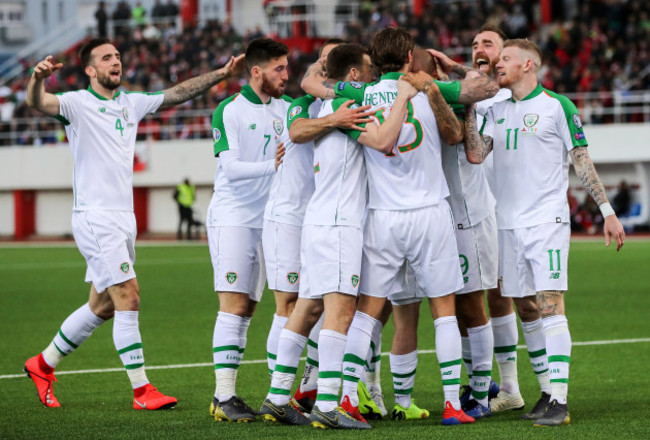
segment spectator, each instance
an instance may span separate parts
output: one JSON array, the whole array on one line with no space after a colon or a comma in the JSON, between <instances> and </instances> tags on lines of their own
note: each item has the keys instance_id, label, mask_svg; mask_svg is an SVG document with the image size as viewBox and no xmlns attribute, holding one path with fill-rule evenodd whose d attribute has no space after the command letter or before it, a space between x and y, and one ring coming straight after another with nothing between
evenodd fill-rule
<instances>
[{"instance_id":1,"label":"spectator","mask_svg":"<svg viewBox=\"0 0 650 440\"><path fill-rule=\"evenodd\" d=\"M618 191L613 200L612 204L615 211L619 216L626 216L629 212L631 204L631 196L627 182L623 180L619 183Z\"/></svg>"},{"instance_id":2,"label":"spectator","mask_svg":"<svg viewBox=\"0 0 650 440\"><path fill-rule=\"evenodd\" d=\"M94 16L97 22L97 29L98 37L103 38L107 38L107 26L108 16L105 9L105 2L101 0L98 4L98 8L95 12Z\"/></svg>"}]
</instances>

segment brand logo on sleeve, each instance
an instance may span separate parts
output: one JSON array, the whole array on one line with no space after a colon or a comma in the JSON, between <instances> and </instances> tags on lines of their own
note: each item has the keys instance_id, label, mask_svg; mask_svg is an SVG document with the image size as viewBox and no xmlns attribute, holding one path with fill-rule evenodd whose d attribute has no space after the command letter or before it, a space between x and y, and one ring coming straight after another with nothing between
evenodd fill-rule
<instances>
[{"instance_id":1,"label":"brand logo on sleeve","mask_svg":"<svg viewBox=\"0 0 650 440\"><path fill-rule=\"evenodd\" d=\"M356 89L361 89L363 85L363 83L354 81L350 81L352 82L349 82L350 86Z\"/></svg>"},{"instance_id":2,"label":"brand logo on sleeve","mask_svg":"<svg viewBox=\"0 0 650 440\"><path fill-rule=\"evenodd\" d=\"M219 141L221 137L221 133L220 133L219 129L215 128L213 128L213 134L212 132L214 142L218 142Z\"/></svg>"},{"instance_id":3,"label":"brand logo on sleeve","mask_svg":"<svg viewBox=\"0 0 650 440\"><path fill-rule=\"evenodd\" d=\"M302 112L302 108L301 106L297 106L290 110L289 117L290 121L292 119Z\"/></svg>"},{"instance_id":4,"label":"brand logo on sleeve","mask_svg":"<svg viewBox=\"0 0 650 440\"><path fill-rule=\"evenodd\" d=\"M578 115L577 113L572 115L572 120L574 124L578 129L582 128L582 123L579 114Z\"/></svg>"}]
</instances>

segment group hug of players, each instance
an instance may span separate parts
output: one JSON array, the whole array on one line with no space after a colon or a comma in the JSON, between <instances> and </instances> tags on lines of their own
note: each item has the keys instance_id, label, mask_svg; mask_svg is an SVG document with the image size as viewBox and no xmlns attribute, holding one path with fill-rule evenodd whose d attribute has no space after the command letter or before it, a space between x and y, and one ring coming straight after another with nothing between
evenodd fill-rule
<instances>
[{"instance_id":1,"label":"group hug of players","mask_svg":"<svg viewBox=\"0 0 650 440\"><path fill-rule=\"evenodd\" d=\"M427 418L430 411L417 406L411 398L417 364L417 331L420 302L427 298L434 321L436 350L444 395L443 425L468 424L497 412L525 408L517 383L517 327L513 304L520 315L531 363L541 387L541 398L521 417L541 427L571 423L566 402L571 341L564 309L570 232L567 199L569 151L579 175L592 195L600 190L608 244L611 234L620 248L624 236L584 147L586 143L577 109L568 99L542 88L536 81L542 55L529 40L507 40L498 28L486 26L473 39L473 68L462 66L438 51L417 49L407 31L389 27L374 35L368 48L331 39L322 47L319 61L310 68L300 84L308 94L293 100L284 96L288 48L268 38L251 42L244 58L251 82L218 106L213 116L214 153L219 157L213 196L207 218L209 244L220 305L212 345L217 388L209 412L215 419L243 422L262 416L265 420L324 428L370 429L367 420L386 416L379 379L381 331L392 311L395 330L389 359L396 402L390 416L398 420ZM245 403L235 392L236 375L245 347L249 323L266 282L275 295L276 310L266 346L271 385L259 412ZM304 376L293 398L291 392L304 346L309 348ZM471 383L460 393L461 364L465 363ZM500 369L501 388L491 379L493 354ZM487 317L483 297L487 289L492 320Z\"/></svg>"}]
</instances>

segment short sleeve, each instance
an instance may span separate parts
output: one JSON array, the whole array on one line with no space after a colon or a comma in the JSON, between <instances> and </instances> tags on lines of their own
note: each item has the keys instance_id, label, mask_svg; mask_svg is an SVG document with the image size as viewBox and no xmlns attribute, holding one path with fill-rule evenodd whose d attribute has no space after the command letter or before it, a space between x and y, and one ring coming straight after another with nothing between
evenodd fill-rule
<instances>
[{"instance_id":1,"label":"short sleeve","mask_svg":"<svg viewBox=\"0 0 650 440\"><path fill-rule=\"evenodd\" d=\"M80 97L80 92L64 92L56 95L59 101L59 114L54 117L65 126L69 125L77 120L78 110L82 107L76 104Z\"/></svg>"},{"instance_id":2,"label":"short sleeve","mask_svg":"<svg viewBox=\"0 0 650 440\"><path fill-rule=\"evenodd\" d=\"M558 94L561 105L561 110L558 115L556 123L557 123L558 132L568 152L569 151L576 147L584 147L589 146L585 136L581 119L578 111L575 105L567 98Z\"/></svg>"},{"instance_id":3,"label":"short sleeve","mask_svg":"<svg viewBox=\"0 0 650 440\"><path fill-rule=\"evenodd\" d=\"M484 117L482 125L479 131L480 134L484 136L489 136L494 139L494 112L493 108L490 108Z\"/></svg>"},{"instance_id":4,"label":"short sleeve","mask_svg":"<svg viewBox=\"0 0 650 440\"><path fill-rule=\"evenodd\" d=\"M136 112L136 117L138 121L142 120L147 114L154 113L162 104L164 100L164 95L162 91L158 92L125 92L133 102Z\"/></svg>"},{"instance_id":5,"label":"short sleeve","mask_svg":"<svg viewBox=\"0 0 650 440\"><path fill-rule=\"evenodd\" d=\"M309 108L314 101L315 103L315 98L310 95L306 95L296 99L288 109L287 122L287 128L290 128L292 123L297 120L303 118L310 119Z\"/></svg>"},{"instance_id":6,"label":"short sleeve","mask_svg":"<svg viewBox=\"0 0 650 440\"><path fill-rule=\"evenodd\" d=\"M454 104L458 103L458 98L459 100L461 86L459 81L444 82L435 80L438 86L445 101L450 104Z\"/></svg>"},{"instance_id":7,"label":"short sleeve","mask_svg":"<svg viewBox=\"0 0 650 440\"><path fill-rule=\"evenodd\" d=\"M337 129L357 141L362 132L358 130L352 129L339 128ZM332 101L332 108L335 112L340 106L345 104L348 100L348 98L337 98ZM378 118L383 122L383 115L382 115L385 110L386 109L382 108L377 111L373 119ZM362 128L366 126L366 123L361 123L357 125ZM349 107L352 108L359 107L359 104L353 104Z\"/></svg>"},{"instance_id":8,"label":"short sleeve","mask_svg":"<svg viewBox=\"0 0 650 440\"><path fill-rule=\"evenodd\" d=\"M236 95L221 102L213 114L212 123L212 128L214 155L218 157L221 152L228 150L239 149L238 142L238 133L237 126L238 120L236 117L235 112L232 106L227 106L235 99Z\"/></svg>"},{"instance_id":9,"label":"short sleeve","mask_svg":"<svg viewBox=\"0 0 650 440\"><path fill-rule=\"evenodd\" d=\"M335 93L337 97L340 97L353 100L357 103L361 105L363 102L365 90L367 84L359 82L349 81L344 82L337 82L335 86Z\"/></svg>"}]
</instances>

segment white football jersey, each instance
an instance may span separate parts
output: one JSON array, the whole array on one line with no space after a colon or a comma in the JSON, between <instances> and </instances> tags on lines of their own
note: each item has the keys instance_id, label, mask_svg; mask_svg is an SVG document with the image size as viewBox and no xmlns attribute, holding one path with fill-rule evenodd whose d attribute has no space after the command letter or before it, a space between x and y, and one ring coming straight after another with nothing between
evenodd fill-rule
<instances>
[{"instance_id":1,"label":"white football jersey","mask_svg":"<svg viewBox=\"0 0 650 440\"><path fill-rule=\"evenodd\" d=\"M289 137L289 129L292 123L301 118L317 118L323 101L308 95L295 99L289 109L286 121L286 128L281 139L286 149L283 162L279 167L273 181L264 214L264 218L271 221L298 226L302 226L307 205L314 191L314 174L313 169L314 143L294 144Z\"/></svg>"},{"instance_id":2,"label":"white football jersey","mask_svg":"<svg viewBox=\"0 0 650 440\"><path fill-rule=\"evenodd\" d=\"M570 219L567 199L569 158L567 153L575 147L587 145L578 111L573 103L565 97L545 89L539 84L528 96L520 101L510 99L494 104L487 114L483 134L493 138L496 210L498 229L511 229L529 227L546 223L568 223Z\"/></svg>"},{"instance_id":3,"label":"white football jersey","mask_svg":"<svg viewBox=\"0 0 650 440\"><path fill-rule=\"evenodd\" d=\"M58 94L60 110L56 118L64 124L70 147L73 155L74 169L73 183L74 203L73 207L74 211L99 210L133 211L133 166L135 143L139 121L149 113L155 112L163 102L164 97L162 92L153 93L117 91L113 99L109 100L96 93L90 86L88 89Z\"/></svg>"},{"instance_id":4,"label":"white football jersey","mask_svg":"<svg viewBox=\"0 0 650 440\"><path fill-rule=\"evenodd\" d=\"M315 140L314 160L313 165L315 185L315 190L305 213L304 225L343 225L361 228L367 202L368 182L364 158L363 147L352 138L339 130L335 130ZM324 117L334 112L346 99L325 100L317 118Z\"/></svg>"},{"instance_id":5,"label":"white football jersey","mask_svg":"<svg viewBox=\"0 0 650 440\"><path fill-rule=\"evenodd\" d=\"M225 150L237 150L241 162L255 162L274 161L277 146L281 141L281 137L284 133L287 113L291 98L272 98L264 105L250 85L244 85L240 92L222 101L214 112L212 121L215 157ZM274 174L268 174L255 178L229 181L223 171L222 163L219 159L215 177L214 192L210 204L207 221L209 226L243 226L253 228L262 228L264 211Z\"/></svg>"},{"instance_id":6,"label":"white football jersey","mask_svg":"<svg viewBox=\"0 0 650 440\"><path fill-rule=\"evenodd\" d=\"M420 92L410 100L404 125L401 130L395 147L391 153L385 154L370 148L364 148L369 182L369 209L400 210L416 209L437 204L449 194L441 163L441 143L436 121L427 96ZM336 87L337 94L354 99L364 104L372 105L372 110L385 109L382 116L386 118L397 95L397 81L401 73L389 73L382 76L379 82L372 84L348 83L338 83ZM452 102L458 97L459 87L458 82L438 83L441 91L447 100ZM363 100L359 100L359 93L363 93Z\"/></svg>"},{"instance_id":7,"label":"white football jersey","mask_svg":"<svg viewBox=\"0 0 650 440\"><path fill-rule=\"evenodd\" d=\"M490 107L495 103L511 98L512 94L511 89L501 88L495 96L491 98L478 102L476 107L477 121L477 126L479 130L482 130L484 124L485 116ZM494 182L493 159L493 155L491 151L482 163L491 192L494 192Z\"/></svg>"}]
</instances>

